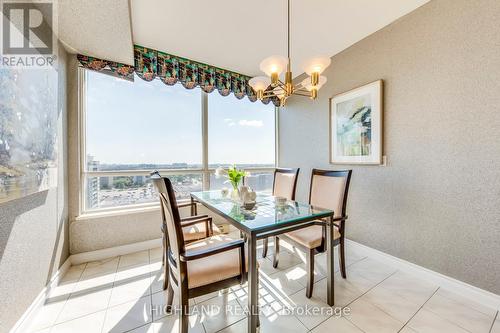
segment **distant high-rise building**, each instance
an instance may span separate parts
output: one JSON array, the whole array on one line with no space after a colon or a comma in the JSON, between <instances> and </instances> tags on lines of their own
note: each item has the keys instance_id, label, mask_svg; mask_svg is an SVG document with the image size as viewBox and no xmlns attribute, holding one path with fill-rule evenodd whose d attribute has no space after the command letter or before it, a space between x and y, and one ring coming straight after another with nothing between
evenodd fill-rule
<instances>
[{"instance_id":1,"label":"distant high-rise building","mask_svg":"<svg viewBox=\"0 0 500 333\"><path fill-rule=\"evenodd\" d=\"M100 189L108 189L112 187L113 179L113 177L112 176L109 176L105 177L100 177L99 179L100 185Z\"/></svg>"},{"instance_id":2,"label":"distant high-rise building","mask_svg":"<svg viewBox=\"0 0 500 333\"><path fill-rule=\"evenodd\" d=\"M87 208L94 208L98 207L99 201L99 177L87 177L87 185L86 200ZM87 171L99 171L99 161L95 161L92 155L87 155Z\"/></svg>"},{"instance_id":3,"label":"distant high-rise building","mask_svg":"<svg viewBox=\"0 0 500 333\"><path fill-rule=\"evenodd\" d=\"M145 178L147 177L140 175L142 176L134 176L134 180L133 180L135 185L141 186L145 184Z\"/></svg>"}]
</instances>

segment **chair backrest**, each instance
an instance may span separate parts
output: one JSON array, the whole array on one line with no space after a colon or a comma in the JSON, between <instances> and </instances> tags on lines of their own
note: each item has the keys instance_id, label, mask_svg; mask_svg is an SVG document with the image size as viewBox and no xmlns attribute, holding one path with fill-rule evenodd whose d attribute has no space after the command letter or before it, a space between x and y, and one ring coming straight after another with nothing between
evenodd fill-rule
<instances>
[{"instance_id":1,"label":"chair backrest","mask_svg":"<svg viewBox=\"0 0 500 333\"><path fill-rule=\"evenodd\" d=\"M346 215L346 209L348 192L352 170L337 170L339 171L313 169L311 179L309 203L314 206L333 210L335 217L341 217Z\"/></svg>"},{"instance_id":2,"label":"chair backrest","mask_svg":"<svg viewBox=\"0 0 500 333\"><path fill-rule=\"evenodd\" d=\"M273 192L273 196L281 197L285 197L289 200L295 200L296 185L300 168L293 169L283 168L276 168L274 173Z\"/></svg>"},{"instance_id":3,"label":"chair backrest","mask_svg":"<svg viewBox=\"0 0 500 333\"><path fill-rule=\"evenodd\" d=\"M170 250L175 260L179 260L180 253L184 252L184 238L181 225L181 220L173 187L171 182L168 178L160 176L158 172L151 175L151 179L159 195L162 213L163 222L165 226Z\"/></svg>"}]
</instances>

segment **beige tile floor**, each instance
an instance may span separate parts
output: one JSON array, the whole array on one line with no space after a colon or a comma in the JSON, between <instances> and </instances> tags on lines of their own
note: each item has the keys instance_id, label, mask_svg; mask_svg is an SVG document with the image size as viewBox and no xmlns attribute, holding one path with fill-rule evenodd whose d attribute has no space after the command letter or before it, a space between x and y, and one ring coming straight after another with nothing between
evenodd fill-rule
<instances>
[{"instance_id":1,"label":"beige tile floor","mask_svg":"<svg viewBox=\"0 0 500 333\"><path fill-rule=\"evenodd\" d=\"M326 305L326 281L325 277L326 259L324 254L316 256L317 269L313 296L310 300L305 297L306 274L303 254L287 244L283 244L286 249L281 256L280 267L274 270L271 263L272 254L260 260L260 280L261 332L312 332L316 333L339 332L395 332L410 333L445 332L500 333L500 317L495 309L491 309L400 271L357 253L354 249L347 247L347 280L341 279L336 265L335 294L336 306L344 308L341 315ZM123 332L144 333L177 332L177 315L166 315L161 309L165 302L165 295L162 289L161 250L159 248L71 267L57 287L50 291L44 306L24 322L20 332L58 333L63 332ZM193 313L190 317L190 332L246 332L246 317L240 310L246 305L247 296L246 287L236 286L224 293L214 293L191 300ZM319 309L317 313L306 313L308 309Z\"/></svg>"}]
</instances>

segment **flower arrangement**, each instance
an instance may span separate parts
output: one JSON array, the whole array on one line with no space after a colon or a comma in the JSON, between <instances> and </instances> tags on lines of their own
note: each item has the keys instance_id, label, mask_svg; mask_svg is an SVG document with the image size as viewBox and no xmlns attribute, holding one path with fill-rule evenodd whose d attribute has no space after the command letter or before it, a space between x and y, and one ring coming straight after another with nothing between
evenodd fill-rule
<instances>
[{"instance_id":1,"label":"flower arrangement","mask_svg":"<svg viewBox=\"0 0 500 333\"><path fill-rule=\"evenodd\" d=\"M232 167L231 167L226 170L224 168L220 167L216 168L215 174L217 178L222 177L226 177L227 179L226 183L227 182L231 183L233 190L238 191L240 183L243 179L243 177L248 176L249 176L249 173L248 173L243 170L238 169L234 166Z\"/></svg>"}]
</instances>

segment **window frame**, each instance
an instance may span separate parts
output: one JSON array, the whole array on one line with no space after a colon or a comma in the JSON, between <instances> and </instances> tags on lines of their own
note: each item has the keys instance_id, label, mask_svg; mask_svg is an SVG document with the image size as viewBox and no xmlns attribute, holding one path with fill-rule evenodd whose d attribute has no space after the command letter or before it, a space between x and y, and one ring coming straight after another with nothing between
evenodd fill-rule
<instances>
[{"instance_id":1,"label":"window frame","mask_svg":"<svg viewBox=\"0 0 500 333\"><path fill-rule=\"evenodd\" d=\"M78 154L79 162L79 182L80 186L79 191L79 216L90 214L109 213L117 213L117 215L124 211L141 209L148 210L152 207L159 206L158 202L134 204L101 208L87 209L86 202L86 182L89 177L128 176L149 176L153 170L131 170L109 171L87 171L86 160L86 101L87 69L78 67L78 130L79 150ZM157 169L163 175L171 175L202 174L202 190L210 190L210 175L215 172L215 168L209 168L209 151L208 142L209 138L208 127L208 94L200 89L201 97L201 120L202 142L202 168L184 169ZM275 130L274 151L275 157L274 166L270 167L256 168L245 168L244 170L253 173L260 173L273 172L279 164L279 108L275 106L274 111ZM184 202L190 199L182 199L178 202Z\"/></svg>"}]
</instances>

